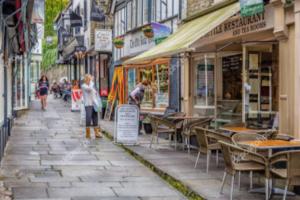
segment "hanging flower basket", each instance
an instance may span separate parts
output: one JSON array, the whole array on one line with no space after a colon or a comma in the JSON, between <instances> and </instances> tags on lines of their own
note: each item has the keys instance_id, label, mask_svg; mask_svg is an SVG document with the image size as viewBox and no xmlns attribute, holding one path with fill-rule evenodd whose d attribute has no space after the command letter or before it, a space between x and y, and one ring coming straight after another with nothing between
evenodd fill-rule
<instances>
[{"instance_id":1,"label":"hanging flower basket","mask_svg":"<svg viewBox=\"0 0 300 200\"><path fill-rule=\"evenodd\" d=\"M114 42L115 47L119 49L124 47L124 37L122 36L118 36L120 37L117 37L113 39L113 44Z\"/></svg>"},{"instance_id":2,"label":"hanging flower basket","mask_svg":"<svg viewBox=\"0 0 300 200\"><path fill-rule=\"evenodd\" d=\"M145 36L145 37L149 38L153 38L154 37L154 33L151 25L148 25L146 26L142 29Z\"/></svg>"}]
</instances>

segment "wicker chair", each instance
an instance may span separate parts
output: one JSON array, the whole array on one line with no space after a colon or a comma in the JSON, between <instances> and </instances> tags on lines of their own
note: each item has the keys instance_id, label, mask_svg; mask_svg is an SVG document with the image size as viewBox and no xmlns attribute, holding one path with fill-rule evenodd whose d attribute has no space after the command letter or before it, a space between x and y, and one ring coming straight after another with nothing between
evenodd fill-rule
<instances>
[{"instance_id":1,"label":"wicker chair","mask_svg":"<svg viewBox=\"0 0 300 200\"><path fill-rule=\"evenodd\" d=\"M272 177L277 178L283 179L286 181L285 186L283 197L283 200L285 200L287 192L288 186L293 185L291 186L300 185L300 150L295 150L293 151L288 151L280 152L275 154L269 159L270 167L270 172ZM287 166L286 168L277 168L273 165L280 162L285 162Z\"/></svg>"},{"instance_id":2,"label":"wicker chair","mask_svg":"<svg viewBox=\"0 0 300 200\"><path fill-rule=\"evenodd\" d=\"M222 184L220 192L222 194L227 175L231 175L231 181L230 200L234 199L233 198L233 192L234 182L235 176L237 172L250 172L248 171L264 172L265 176L265 189L266 197L265 195L266 200L268 199L268 179L269 175L268 166L268 162L266 158L261 155L255 153L241 148L236 145L235 145L220 141L220 143L222 151L224 158L225 166L225 170L224 175L222 180Z\"/></svg>"},{"instance_id":3,"label":"wicker chair","mask_svg":"<svg viewBox=\"0 0 300 200\"><path fill-rule=\"evenodd\" d=\"M158 144L159 133L160 134L168 134L170 143L171 143L171 138L172 134L174 136L175 150L177 149L177 133L181 131L180 130L182 127L182 120L170 120L166 118L159 117L152 115L147 116L150 118L152 127L153 127L152 138L151 137L150 148L151 148L153 143L156 137L156 143Z\"/></svg>"},{"instance_id":4,"label":"wicker chair","mask_svg":"<svg viewBox=\"0 0 300 200\"><path fill-rule=\"evenodd\" d=\"M233 143L241 147L246 148L247 146L242 145L241 142L251 141L260 140L264 140L268 139L264 136L260 134L254 133L237 133L233 135L232 138ZM251 150L253 149L248 149Z\"/></svg>"},{"instance_id":5,"label":"wicker chair","mask_svg":"<svg viewBox=\"0 0 300 200\"><path fill-rule=\"evenodd\" d=\"M194 129L196 127L204 127L210 124L212 118L204 118L200 119L192 120L185 124L183 126L182 136L184 140L186 146L188 150L188 153L190 153L190 147L191 149L190 140L191 136L196 135Z\"/></svg>"},{"instance_id":6,"label":"wicker chair","mask_svg":"<svg viewBox=\"0 0 300 200\"><path fill-rule=\"evenodd\" d=\"M198 153L194 168L196 168L201 154L202 153L206 154L207 159L206 168L206 170L207 174L209 170L210 158L212 151L216 151L216 162L218 165L218 151L221 149L219 144L216 139L209 134L207 134L208 129L198 127L195 128L197 140L199 146Z\"/></svg>"}]
</instances>

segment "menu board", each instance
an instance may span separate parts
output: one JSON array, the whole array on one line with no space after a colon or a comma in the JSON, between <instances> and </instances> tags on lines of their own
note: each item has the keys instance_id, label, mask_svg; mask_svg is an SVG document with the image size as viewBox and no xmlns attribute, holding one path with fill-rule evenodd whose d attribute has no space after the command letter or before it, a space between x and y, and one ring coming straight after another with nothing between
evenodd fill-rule
<instances>
[{"instance_id":1,"label":"menu board","mask_svg":"<svg viewBox=\"0 0 300 200\"><path fill-rule=\"evenodd\" d=\"M222 59L223 83L223 98L227 99L236 100L242 99L242 54L238 54L236 55L224 57Z\"/></svg>"},{"instance_id":2,"label":"menu board","mask_svg":"<svg viewBox=\"0 0 300 200\"><path fill-rule=\"evenodd\" d=\"M133 145L137 144L139 128L139 110L137 106L133 105L122 105L117 107L116 113L115 130L114 139L115 137L115 142L120 143L127 145Z\"/></svg>"}]
</instances>

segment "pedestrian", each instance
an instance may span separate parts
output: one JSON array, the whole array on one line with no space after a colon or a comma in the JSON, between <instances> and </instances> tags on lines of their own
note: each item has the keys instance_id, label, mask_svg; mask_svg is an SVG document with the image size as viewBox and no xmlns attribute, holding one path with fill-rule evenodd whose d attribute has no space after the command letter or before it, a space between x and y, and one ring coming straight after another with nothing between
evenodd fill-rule
<instances>
[{"instance_id":1,"label":"pedestrian","mask_svg":"<svg viewBox=\"0 0 300 200\"><path fill-rule=\"evenodd\" d=\"M41 102L41 106L42 110L46 110L47 104L47 99L49 87L49 83L48 78L44 75L42 75L41 79L39 81L39 94Z\"/></svg>"},{"instance_id":2,"label":"pedestrian","mask_svg":"<svg viewBox=\"0 0 300 200\"><path fill-rule=\"evenodd\" d=\"M97 138L102 138L101 130L98 126L98 110L95 109L95 104L99 104L99 95L97 91L94 87L93 77L91 75L87 74L86 74L84 78L84 82L82 85L83 98L83 102L85 107L86 117L86 138L89 139L91 138L90 130L90 126L94 128L95 136Z\"/></svg>"},{"instance_id":3,"label":"pedestrian","mask_svg":"<svg viewBox=\"0 0 300 200\"><path fill-rule=\"evenodd\" d=\"M132 92L130 93L129 98L128 100L129 104L133 105L137 105L140 109L140 105L144 97L145 89L149 84L149 81L147 80L143 80L143 81L136 85L136 86Z\"/></svg>"}]
</instances>

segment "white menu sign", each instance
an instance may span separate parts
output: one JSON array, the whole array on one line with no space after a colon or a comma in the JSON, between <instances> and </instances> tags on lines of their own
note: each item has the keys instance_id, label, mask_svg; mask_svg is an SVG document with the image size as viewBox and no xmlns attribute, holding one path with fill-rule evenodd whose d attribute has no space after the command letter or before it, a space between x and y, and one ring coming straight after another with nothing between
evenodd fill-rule
<instances>
[{"instance_id":1,"label":"white menu sign","mask_svg":"<svg viewBox=\"0 0 300 200\"><path fill-rule=\"evenodd\" d=\"M137 144L139 128L139 110L137 106L133 105L122 105L117 107L116 111L115 132L114 134L115 142L120 143L127 145L133 145Z\"/></svg>"},{"instance_id":2,"label":"white menu sign","mask_svg":"<svg viewBox=\"0 0 300 200\"><path fill-rule=\"evenodd\" d=\"M112 52L112 30L110 29L96 29L95 32L95 51L101 51L108 52Z\"/></svg>"}]
</instances>

